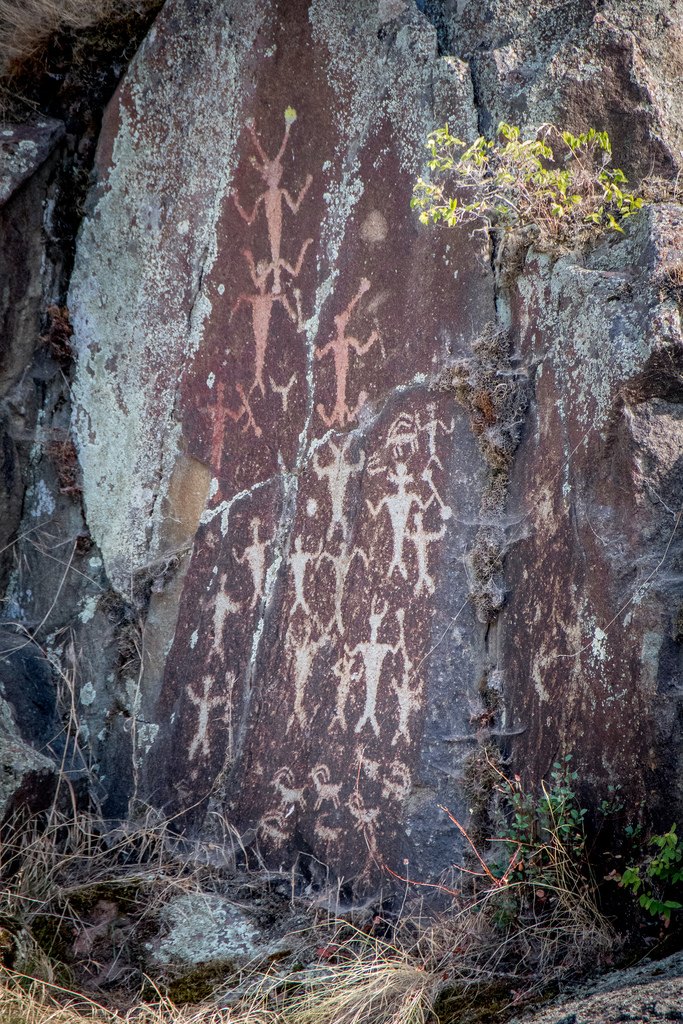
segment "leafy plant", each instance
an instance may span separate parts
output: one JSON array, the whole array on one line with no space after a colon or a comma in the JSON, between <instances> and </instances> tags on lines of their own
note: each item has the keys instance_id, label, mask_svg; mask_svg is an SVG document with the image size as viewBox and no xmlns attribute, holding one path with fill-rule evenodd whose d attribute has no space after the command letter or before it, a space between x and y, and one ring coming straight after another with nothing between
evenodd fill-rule
<instances>
[{"instance_id":1,"label":"leafy plant","mask_svg":"<svg viewBox=\"0 0 683 1024\"><path fill-rule=\"evenodd\" d=\"M536 796L524 790L518 775L512 781L504 777L500 787L506 819L501 831L501 838L508 846L517 845L518 851L513 866L512 878L530 882L540 886L557 884L559 874L565 874L570 864L573 872L586 868L587 860L584 821L587 811L579 805L574 787L578 779L578 772L569 770L573 755L569 752L554 764L549 783L541 782L542 795Z\"/></svg>"},{"instance_id":2,"label":"leafy plant","mask_svg":"<svg viewBox=\"0 0 683 1024\"><path fill-rule=\"evenodd\" d=\"M643 199L626 190L627 180L622 170L610 169L611 147L608 135L593 128L577 136L548 123L530 131L537 137L521 140L519 127L500 122L494 140L481 136L469 145L451 134L447 125L431 133L426 144L430 154L428 166L434 174L434 180L419 178L413 189L412 207L419 209L421 223L444 221L448 226L473 224L475 230L492 230L498 233L523 232L533 234L542 246L580 242L604 230L622 231L621 222L643 206ZM456 195L448 188L452 182Z\"/></svg>"},{"instance_id":3,"label":"leafy plant","mask_svg":"<svg viewBox=\"0 0 683 1024\"><path fill-rule=\"evenodd\" d=\"M664 899L679 883L683 882L683 844L679 844L680 837L676 834L675 822L668 832L651 838L650 845L656 847L656 852L640 864L628 866L621 875L615 876L621 886L632 890L635 895L639 894L639 904L653 917L662 917L667 923L670 919L672 911L681 909L683 904L673 899Z\"/></svg>"}]
</instances>

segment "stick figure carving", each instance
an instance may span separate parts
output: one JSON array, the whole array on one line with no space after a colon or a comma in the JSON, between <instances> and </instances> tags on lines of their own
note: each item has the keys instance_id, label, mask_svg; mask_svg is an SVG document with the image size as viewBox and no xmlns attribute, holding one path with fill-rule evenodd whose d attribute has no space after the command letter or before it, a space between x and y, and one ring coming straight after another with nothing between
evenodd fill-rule
<instances>
[{"instance_id":1,"label":"stick figure carving","mask_svg":"<svg viewBox=\"0 0 683 1024\"><path fill-rule=\"evenodd\" d=\"M377 737L380 731L376 715L376 703L380 678L384 662L388 654L396 655L401 650L404 659L405 671L409 671L411 666L407 658L403 625L404 617L403 609L396 610L395 617L399 624L400 636L396 643L380 642L378 638L379 631L388 609L387 601L383 602L383 608L379 612L377 598L373 596L369 618L370 636L368 641L360 642L352 650L348 649L347 653L352 663L356 656L361 655L364 667L366 697L364 710L354 730L359 734L366 723L370 724Z\"/></svg>"},{"instance_id":2,"label":"stick figure carving","mask_svg":"<svg viewBox=\"0 0 683 1024\"><path fill-rule=\"evenodd\" d=\"M196 731L189 748L188 753L189 760L194 760L199 752L207 759L210 755L210 742L208 734L209 715L215 708L222 707L229 711L230 698L223 695L211 697L209 695L216 680L211 676L206 676L202 682L203 692L199 696L190 685L187 689L187 696L197 709L198 719Z\"/></svg>"},{"instance_id":3,"label":"stick figure carving","mask_svg":"<svg viewBox=\"0 0 683 1024\"><path fill-rule=\"evenodd\" d=\"M354 309L362 296L370 287L369 279L363 278L356 294L343 313L334 317L336 336L323 347L315 349L315 358L320 361L329 351L333 354L336 379L336 398L332 413L328 416L322 403L317 404L317 411L324 423L329 427L336 423L342 427L354 420L367 398L367 392L361 391L354 409L350 409L347 405L346 393L349 370L349 353L352 348L359 356L367 352L378 338L378 332L373 330L366 342L362 343L354 337L346 334L346 329Z\"/></svg>"},{"instance_id":4,"label":"stick figure carving","mask_svg":"<svg viewBox=\"0 0 683 1024\"><path fill-rule=\"evenodd\" d=\"M245 548L242 555L238 555L233 547L233 556L239 564L247 564L252 577L253 589L253 595L249 606L252 611L258 602L264 595L264 588L266 572L266 549L271 541L259 539L261 520L256 516L250 522L252 534L252 543Z\"/></svg>"},{"instance_id":5,"label":"stick figure carving","mask_svg":"<svg viewBox=\"0 0 683 1024\"><path fill-rule=\"evenodd\" d=\"M301 536L297 536L295 543L295 550L290 554L289 558L295 589L295 600L289 612L290 618L299 606L308 615L312 614L306 601L304 590L306 570L308 563L317 561L322 551L322 540L320 540L317 551L311 553L305 551Z\"/></svg>"},{"instance_id":6,"label":"stick figure carving","mask_svg":"<svg viewBox=\"0 0 683 1024\"><path fill-rule=\"evenodd\" d=\"M251 277L258 292L252 294L242 293L237 299L231 311L231 316L244 304L250 304L252 312L252 330L255 344L254 361L255 374L253 382L249 390L249 395L257 387L265 397L265 389L263 374L269 334L272 310L274 303L280 303L287 313L291 321L297 324L297 329L301 330L298 312L294 311L287 297L280 292L266 291L267 279L273 267L264 260L255 265L252 253L248 249L241 251L247 261ZM304 243L296 267L291 267L283 261L280 262L295 278L300 271L306 249L312 240L308 239Z\"/></svg>"},{"instance_id":7,"label":"stick figure carving","mask_svg":"<svg viewBox=\"0 0 683 1024\"><path fill-rule=\"evenodd\" d=\"M418 572L418 577L414 589L414 594L419 596L424 590L429 594L434 594L435 586L433 579L428 572L428 555L429 545L443 538L447 528L443 522L439 531L428 532L424 528L422 512L416 512L413 516L414 529L406 534L408 539L415 547Z\"/></svg>"},{"instance_id":8,"label":"stick figure carving","mask_svg":"<svg viewBox=\"0 0 683 1024\"><path fill-rule=\"evenodd\" d=\"M365 460L365 454L361 450L357 462L351 462L347 458L351 445L351 439L347 438L344 444L339 446L335 445L330 439L326 444L333 457L332 462L321 467L318 450L314 452L312 464L314 472L319 480L325 479L327 485L332 513L326 536L328 542L333 538L337 525L341 528L343 540L348 540L349 527L347 518L344 511L346 492L350 477L362 471Z\"/></svg>"},{"instance_id":9,"label":"stick figure carving","mask_svg":"<svg viewBox=\"0 0 683 1024\"><path fill-rule=\"evenodd\" d=\"M308 174L306 180L295 201L287 189L280 187L283 170L282 160L296 113L290 107L285 113L286 127L280 148L276 156L271 158L265 153L255 129L253 120L247 121L247 127L258 155L250 161L267 187L257 198L251 213L247 213L240 204L236 190L232 194L233 200L240 215L249 226L254 223L260 206L263 205L266 219L271 252L269 269L273 274L272 294L277 295L281 290L280 272L283 267L291 272L289 266L281 257L281 248L283 217L283 202L287 204L292 213L296 215L312 181L312 176ZM307 240L300 254L300 261L309 242Z\"/></svg>"},{"instance_id":10,"label":"stick figure carving","mask_svg":"<svg viewBox=\"0 0 683 1024\"><path fill-rule=\"evenodd\" d=\"M384 495L376 507L366 498L366 502L374 519L377 518L382 508L386 507L391 522L393 533L393 551L392 560L387 571L387 580L397 568L403 578L407 580L408 574L403 558L403 548L407 530L408 518L413 506L417 505L421 511L425 511L434 498L429 498L427 502L423 502L418 492L408 489L408 485L414 482L413 476L408 473L405 463L400 462L396 463L396 472L388 472L388 480L396 486L396 493Z\"/></svg>"}]
</instances>

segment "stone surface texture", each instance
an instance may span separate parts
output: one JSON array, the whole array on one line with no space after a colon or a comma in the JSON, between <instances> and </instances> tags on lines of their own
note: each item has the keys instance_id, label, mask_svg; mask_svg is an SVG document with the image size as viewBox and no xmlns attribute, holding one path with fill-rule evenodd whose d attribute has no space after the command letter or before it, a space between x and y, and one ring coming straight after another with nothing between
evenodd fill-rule
<instances>
[{"instance_id":1,"label":"stone surface texture","mask_svg":"<svg viewBox=\"0 0 683 1024\"><path fill-rule=\"evenodd\" d=\"M667 827L683 805L681 784L683 483L682 209L673 183L682 164L681 2L406 0L168 0L106 111L68 297L78 361L69 390L45 364L17 376L7 386L4 484L12 538L51 522L53 533L18 541L16 562L5 564L7 617L38 638L70 689L76 725L109 813L125 815L130 799L161 807L193 835L220 837L228 827L250 859L318 881L341 880L354 892L375 891L389 870L426 882L441 878L461 853L461 835L440 806L465 823L476 798L477 766L494 743L526 780L539 783L563 750L572 750L584 800L598 807L609 783L621 785L630 812L643 800L655 824ZM528 127L550 120L577 131L594 126L611 132L616 160L632 181L659 174L671 184L619 234L578 253L526 253L502 271L484 234L422 228L409 208L412 184L425 169L424 137L439 124L470 140L502 119ZM28 437L76 442L79 494L64 481L66 447L32 461L18 484L11 475L22 401ZM35 581L50 556L56 564L41 588Z\"/></svg>"}]
</instances>

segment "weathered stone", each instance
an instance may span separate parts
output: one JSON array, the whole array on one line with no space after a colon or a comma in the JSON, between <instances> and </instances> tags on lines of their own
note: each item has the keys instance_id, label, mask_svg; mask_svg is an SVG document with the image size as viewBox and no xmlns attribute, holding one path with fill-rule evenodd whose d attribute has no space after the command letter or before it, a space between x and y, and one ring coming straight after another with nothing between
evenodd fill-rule
<instances>
[{"instance_id":1,"label":"weathered stone","mask_svg":"<svg viewBox=\"0 0 683 1024\"><path fill-rule=\"evenodd\" d=\"M215 961L239 967L253 960L259 952L263 956L264 936L249 915L221 896L198 892L181 893L164 906L159 920L163 926L161 936L156 942L151 957L156 965L194 965Z\"/></svg>"},{"instance_id":2,"label":"weathered stone","mask_svg":"<svg viewBox=\"0 0 683 1024\"><path fill-rule=\"evenodd\" d=\"M4 822L14 812L35 813L49 806L55 791L57 774L55 763L19 738L19 731L10 704L0 697L0 822Z\"/></svg>"}]
</instances>

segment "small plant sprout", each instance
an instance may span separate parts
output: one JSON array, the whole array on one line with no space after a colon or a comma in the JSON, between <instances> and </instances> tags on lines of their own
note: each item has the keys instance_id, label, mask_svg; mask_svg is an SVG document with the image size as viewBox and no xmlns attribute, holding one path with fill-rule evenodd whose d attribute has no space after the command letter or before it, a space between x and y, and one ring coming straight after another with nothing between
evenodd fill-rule
<instances>
[{"instance_id":1,"label":"small plant sprout","mask_svg":"<svg viewBox=\"0 0 683 1024\"><path fill-rule=\"evenodd\" d=\"M608 134L592 129L577 136L550 123L528 131L536 137L522 140L519 127L500 122L494 140L481 136L469 144L451 134L447 125L431 133L426 144L429 154L428 166L433 175L430 181L419 178L413 189L411 207L420 210L420 221L425 224L442 221L449 226L473 224L474 230L494 231L500 237L512 232L529 234L540 247L564 246L584 241L606 230L623 231L620 222L643 207L643 199L626 190L626 177L620 169L610 169L611 147Z\"/></svg>"}]
</instances>

